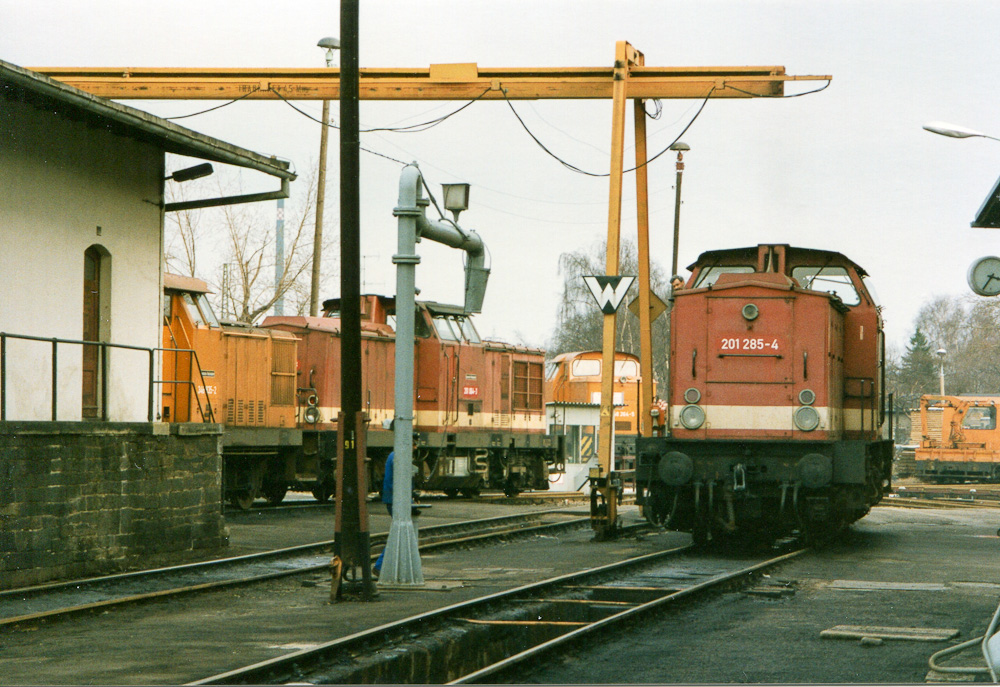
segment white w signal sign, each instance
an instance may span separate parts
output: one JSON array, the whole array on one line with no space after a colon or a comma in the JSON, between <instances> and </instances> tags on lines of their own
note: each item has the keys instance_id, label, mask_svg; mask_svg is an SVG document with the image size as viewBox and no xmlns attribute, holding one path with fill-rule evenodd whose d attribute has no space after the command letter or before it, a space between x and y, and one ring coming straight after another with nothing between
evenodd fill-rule
<instances>
[{"instance_id":1,"label":"white w signal sign","mask_svg":"<svg viewBox=\"0 0 1000 687\"><path fill-rule=\"evenodd\" d=\"M616 276L583 276L584 280L604 314L614 314L618 309L635 278L634 276L614 275Z\"/></svg>"}]
</instances>

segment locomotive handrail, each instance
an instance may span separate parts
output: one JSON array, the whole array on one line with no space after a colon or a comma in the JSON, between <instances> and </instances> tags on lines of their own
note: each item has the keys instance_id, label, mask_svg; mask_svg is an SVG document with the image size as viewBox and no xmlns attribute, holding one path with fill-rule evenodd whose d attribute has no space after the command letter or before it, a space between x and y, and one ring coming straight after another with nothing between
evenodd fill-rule
<instances>
[{"instance_id":1,"label":"locomotive handrail","mask_svg":"<svg viewBox=\"0 0 1000 687\"><path fill-rule=\"evenodd\" d=\"M212 423L216 422L214 413L214 409L208 396L207 389L205 392L205 404L206 408L202 408L201 400L197 392L197 389L193 381L178 380L154 380L153 383L190 385L195 392L194 395L200 416L206 421ZM194 371L191 367L192 363L197 370L202 388L206 389L206 384L202 368L196 351L192 349L168 348L155 348L154 351L169 352L175 353L175 372L176 370L176 353L190 353L189 362L189 376L192 376Z\"/></svg>"},{"instance_id":2,"label":"locomotive handrail","mask_svg":"<svg viewBox=\"0 0 1000 687\"><path fill-rule=\"evenodd\" d=\"M101 359L100 374L100 383L103 402L101 409L101 421L107 421L108 417L107 399L108 395L108 348L115 348L147 352L149 356L149 389L147 415L149 423L153 421L154 396L153 391L154 359L154 349L132 345L37 336L0 332L0 422L6 421L6 388L7 384L6 363L6 347L7 339L12 339L50 343L52 347L51 359L52 383L51 420L56 422L58 407L58 344L71 344L85 346L97 346L100 350Z\"/></svg>"}]
</instances>

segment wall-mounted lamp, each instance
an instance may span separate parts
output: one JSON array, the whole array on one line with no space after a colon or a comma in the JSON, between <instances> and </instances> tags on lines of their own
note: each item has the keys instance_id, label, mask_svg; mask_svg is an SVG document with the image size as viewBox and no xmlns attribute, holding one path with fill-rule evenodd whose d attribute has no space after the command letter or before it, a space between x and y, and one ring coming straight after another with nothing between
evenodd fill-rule
<instances>
[{"instance_id":1,"label":"wall-mounted lamp","mask_svg":"<svg viewBox=\"0 0 1000 687\"><path fill-rule=\"evenodd\" d=\"M165 179L177 182L184 182L209 176L215 172L211 163L203 163L198 165L176 171Z\"/></svg>"}]
</instances>

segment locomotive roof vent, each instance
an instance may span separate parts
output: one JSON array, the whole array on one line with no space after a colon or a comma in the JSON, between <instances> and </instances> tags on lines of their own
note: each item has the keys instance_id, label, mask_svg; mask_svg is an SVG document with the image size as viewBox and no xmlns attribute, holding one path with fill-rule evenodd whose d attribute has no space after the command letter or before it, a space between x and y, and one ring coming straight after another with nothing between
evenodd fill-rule
<instances>
[{"instance_id":1,"label":"locomotive roof vent","mask_svg":"<svg viewBox=\"0 0 1000 687\"><path fill-rule=\"evenodd\" d=\"M755 304L749 303L742 308L742 314L744 318L748 321L752 321L756 319L759 315L759 308Z\"/></svg>"}]
</instances>

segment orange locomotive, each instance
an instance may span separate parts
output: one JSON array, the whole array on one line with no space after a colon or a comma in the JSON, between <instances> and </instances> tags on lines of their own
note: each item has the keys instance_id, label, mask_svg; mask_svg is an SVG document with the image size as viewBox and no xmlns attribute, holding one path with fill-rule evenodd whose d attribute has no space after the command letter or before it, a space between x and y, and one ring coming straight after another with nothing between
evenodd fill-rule
<instances>
[{"instance_id":1,"label":"orange locomotive","mask_svg":"<svg viewBox=\"0 0 1000 687\"><path fill-rule=\"evenodd\" d=\"M965 481L1000 482L1000 433L997 429L997 406L1000 396L952 396L924 395L920 401L919 446L915 451L914 474L924 482L958 482ZM931 428L930 413L936 413L937 427Z\"/></svg>"},{"instance_id":2,"label":"orange locomotive","mask_svg":"<svg viewBox=\"0 0 1000 687\"><path fill-rule=\"evenodd\" d=\"M725 533L752 532L777 536L797 530L806 535L835 531L864 516L890 488L893 443L885 432L884 346L881 315L860 267L839 253L777 245L762 245L751 248L711 251L698 257L686 286L672 294L669 437L638 438L637 483L644 488L644 511L649 520L692 533L699 543Z\"/></svg>"},{"instance_id":3,"label":"orange locomotive","mask_svg":"<svg viewBox=\"0 0 1000 687\"><path fill-rule=\"evenodd\" d=\"M278 504L289 489L311 491L319 502L332 497L335 483L336 423L340 393L339 298L324 302L324 317L268 317L259 328L219 323L206 299L207 285L201 280L165 274L164 349L164 373L164 378L178 381L164 384L163 417L166 422L223 422L223 488L226 499L239 508L248 508L257 497ZM421 435L414 456L414 488L475 495L482 489L502 489L510 496L527 489L548 489L550 466L563 465L563 439L545 434L542 350L481 340L471 319L458 307L423 301L417 304L415 431ZM395 339L392 325L394 298L362 295L362 348L365 409L371 421L368 433L369 489L380 486L384 463L393 445L392 433Z\"/></svg>"},{"instance_id":4,"label":"orange locomotive","mask_svg":"<svg viewBox=\"0 0 1000 687\"><path fill-rule=\"evenodd\" d=\"M163 348L162 365L163 386L162 419L166 422L216 422L224 424L222 493L235 506L247 509L258 496L279 504L288 488L316 489L315 460L310 462L302 453L303 436L296 419L296 352L298 339L285 332L219 322L207 300L208 285L200 279L164 274Z\"/></svg>"},{"instance_id":5,"label":"orange locomotive","mask_svg":"<svg viewBox=\"0 0 1000 687\"><path fill-rule=\"evenodd\" d=\"M602 365L602 351L586 351L559 354L548 362L548 378L546 382L549 397L557 403L580 404L600 404ZM615 353L614 378L614 416L615 456L635 457L635 437L639 431L638 423L640 386L639 361L637 356L619 351ZM597 446L593 445L588 457L596 456Z\"/></svg>"}]
</instances>

